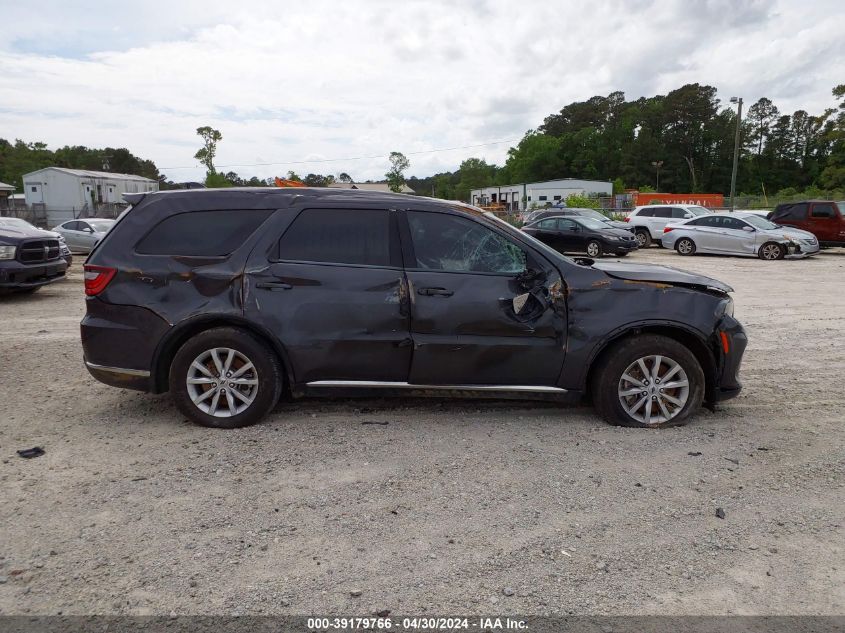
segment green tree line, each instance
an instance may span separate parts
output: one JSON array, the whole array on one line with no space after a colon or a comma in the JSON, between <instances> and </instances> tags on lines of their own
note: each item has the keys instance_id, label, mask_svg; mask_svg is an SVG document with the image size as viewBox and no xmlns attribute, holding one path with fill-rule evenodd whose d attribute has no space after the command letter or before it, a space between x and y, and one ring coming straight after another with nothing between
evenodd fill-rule
<instances>
[{"instance_id":1,"label":"green tree line","mask_svg":"<svg viewBox=\"0 0 845 633\"><path fill-rule=\"evenodd\" d=\"M537 129L528 131L516 147L510 148L504 166L492 165L477 157L465 160L457 171L440 173L426 178L408 178L408 183L418 194L467 201L471 188L556 179L566 177L614 181L615 189L656 187L656 162L660 161L660 190L667 192L729 192L737 114L733 108L721 104L712 85L687 84L667 94L627 101L621 91L566 105L558 113L550 114ZM839 190L845 188L845 84L832 90L839 108L811 114L803 110L783 114L769 98L762 98L745 109L741 126L741 151L738 166L737 191L752 194L804 189Z\"/></svg>"}]
</instances>

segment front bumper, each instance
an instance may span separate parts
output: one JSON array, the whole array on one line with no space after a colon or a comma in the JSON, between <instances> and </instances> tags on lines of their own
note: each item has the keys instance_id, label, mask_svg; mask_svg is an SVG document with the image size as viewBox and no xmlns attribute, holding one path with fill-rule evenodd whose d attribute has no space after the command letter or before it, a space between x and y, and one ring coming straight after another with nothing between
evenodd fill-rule
<instances>
[{"instance_id":1,"label":"front bumper","mask_svg":"<svg viewBox=\"0 0 845 633\"><path fill-rule=\"evenodd\" d=\"M795 259L805 258L819 253L820 249L819 243L811 244L804 242L792 242L787 245L787 254L784 258Z\"/></svg>"},{"instance_id":2,"label":"front bumper","mask_svg":"<svg viewBox=\"0 0 845 633\"><path fill-rule=\"evenodd\" d=\"M638 250L639 246L635 240L629 242L615 242L606 244L605 249L614 253L629 253Z\"/></svg>"},{"instance_id":3,"label":"front bumper","mask_svg":"<svg viewBox=\"0 0 845 633\"><path fill-rule=\"evenodd\" d=\"M739 373L743 356L748 342L747 336L741 324L732 317L725 315L721 320L715 334L717 339L716 343L720 352L718 356L717 378L708 399L714 402L730 399L737 396L743 387L739 377Z\"/></svg>"},{"instance_id":4,"label":"front bumper","mask_svg":"<svg viewBox=\"0 0 845 633\"><path fill-rule=\"evenodd\" d=\"M35 264L25 264L15 260L0 260L0 289L25 289L37 287L52 283L64 278L68 265L64 258Z\"/></svg>"}]
</instances>

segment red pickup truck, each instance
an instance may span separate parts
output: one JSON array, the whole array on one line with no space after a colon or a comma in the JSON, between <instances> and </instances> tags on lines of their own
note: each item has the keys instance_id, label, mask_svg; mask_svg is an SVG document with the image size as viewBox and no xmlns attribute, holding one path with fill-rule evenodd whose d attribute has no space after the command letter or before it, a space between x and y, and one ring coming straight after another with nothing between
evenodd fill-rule
<instances>
[{"instance_id":1,"label":"red pickup truck","mask_svg":"<svg viewBox=\"0 0 845 633\"><path fill-rule=\"evenodd\" d=\"M768 215L768 219L777 224L792 226L813 233L817 238L821 246L845 246L845 217L841 208L834 201L812 200L777 205L773 212Z\"/></svg>"}]
</instances>

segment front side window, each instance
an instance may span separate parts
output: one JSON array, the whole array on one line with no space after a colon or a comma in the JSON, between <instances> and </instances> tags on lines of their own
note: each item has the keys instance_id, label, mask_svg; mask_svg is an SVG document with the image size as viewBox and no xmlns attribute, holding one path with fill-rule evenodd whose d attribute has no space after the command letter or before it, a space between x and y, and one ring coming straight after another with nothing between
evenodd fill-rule
<instances>
[{"instance_id":1,"label":"front side window","mask_svg":"<svg viewBox=\"0 0 845 633\"><path fill-rule=\"evenodd\" d=\"M548 230L553 230L557 228L557 219L547 219L539 222L537 226L541 229Z\"/></svg>"},{"instance_id":2,"label":"front side window","mask_svg":"<svg viewBox=\"0 0 845 633\"><path fill-rule=\"evenodd\" d=\"M461 217L441 213L408 211L408 221L418 268L455 272L475 272L509 274L520 273L526 269L527 256L523 250L499 234L477 222Z\"/></svg>"},{"instance_id":3,"label":"front side window","mask_svg":"<svg viewBox=\"0 0 845 633\"><path fill-rule=\"evenodd\" d=\"M171 216L158 223L136 246L136 251L141 254L192 257L222 257L232 253L270 216L272 210L216 210L187 212Z\"/></svg>"},{"instance_id":4,"label":"front side window","mask_svg":"<svg viewBox=\"0 0 845 633\"><path fill-rule=\"evenodd\" d=\"M749 225L743 221L739 219L730 217L726 217L722 216L723 228L734 230L742 230Z\"/></svg>"},{"instance_id":5,"label":"front side window","mask_svg":"<svg viewBox=\"0 0 845 633\"><path fill-rule=\"evenodd\" d=\"M816 218L831 218L835 217L834 209L832 204L817 204L812 207L811 213L811 217Z\"/></svg>"},{"instance_id":6,"label":"front side window","mask_svg":"<svg viewBox=\"0 0 845 633\"><path fill-rule=\"evenodd\" d=\"M687 216L687 212L682 208L677 207L673 207L671 210L671 218L684 218Z\"/></svg>"},{"instance_id":7,"label":"front side window","mask_svg":"<svg viewBox=\"0 0 845 633\"><path fill-rule=\"evenodd\" d=\"M383 210L320 209L306 209L299 214L279 241L279 256L280 260L376 266L390 266L390 226L389 211Z\"/></svg>"}]
</instances>

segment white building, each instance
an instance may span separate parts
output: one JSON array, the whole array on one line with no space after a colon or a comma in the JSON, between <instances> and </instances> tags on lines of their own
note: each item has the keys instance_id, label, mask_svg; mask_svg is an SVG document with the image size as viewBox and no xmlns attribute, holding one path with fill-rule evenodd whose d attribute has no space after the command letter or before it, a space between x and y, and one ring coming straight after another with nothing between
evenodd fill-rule
<instances>
[{"instance_id":1,"label":"white building","mask_svg":"<svg viewBox=\"0 0 845 633\"><path fill-rule=\"evenodd\" d=\"M365 191L374 191L378 192L391 193L392 191L387 183L340 183L336 182L328 185L329 188L355 189ZM411 194L415 194L414 190L403 183L400 189L400 193Z\"/></svg>"},{"instance_id":2,"label":"white building","mask_svg":"<svg viewBox=\"0 0 845 633\"><path fill-rule=\"evenodd\" d=\"M488 187L471 191L471 204L479 206L496 205L501 204L509 211L513 212L526 210L532 207L544 207L547 203L552 205L564 200L570 195L583 195L612 196L612 182L581 180L567 178L549 181Z\"/></svg>"},{"instance_id":3,"label":"white building","mask_svg":"<svg viewBox=\"0 0 845 633\"><path fill-rule=\"evenodd\" d=\"M48 209L58 209L79 211L92 210L103 204L124 204L123 193L151 192L158 190L158 181L135 175L73 169L58 167L48 167L23 175L24 191L27 207L34 205L44 205Z\"/></svg>"}]
</instances>

